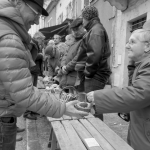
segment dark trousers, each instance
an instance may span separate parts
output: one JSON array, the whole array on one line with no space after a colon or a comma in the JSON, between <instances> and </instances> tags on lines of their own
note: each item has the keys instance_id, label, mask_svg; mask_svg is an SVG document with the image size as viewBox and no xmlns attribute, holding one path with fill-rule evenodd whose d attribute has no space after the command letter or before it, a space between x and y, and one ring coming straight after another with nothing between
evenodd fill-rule
<instances>
[{"instance_id":1,"label":"dark trousers","mask_svg":"<svg viewBox=\"0 0 150 150\"><path fill-rule=\"evenodd\" d=\"M0 150L15 150L16 142L16 135L17 131L16 122L16 118L11 117L11 119L10 119L6 117L4 118L5 117L0 117Z\"/></svg>"},{"instance_id":2,"label":"dark trousers","mask_svg":"<svg viewBox=\"0 0 150 150\"><path fill-rule=\"evenodd\" d=\"M85 79L84 83L84 87L85 93L89 93L89 92L97 90L104 89L105 84L93 78L91 79ZM99 119L103 120L103 114L98 114L96 110L96 106L94 106L95 113L94 116L99 118Z\"/></svg>"}]
</instances>

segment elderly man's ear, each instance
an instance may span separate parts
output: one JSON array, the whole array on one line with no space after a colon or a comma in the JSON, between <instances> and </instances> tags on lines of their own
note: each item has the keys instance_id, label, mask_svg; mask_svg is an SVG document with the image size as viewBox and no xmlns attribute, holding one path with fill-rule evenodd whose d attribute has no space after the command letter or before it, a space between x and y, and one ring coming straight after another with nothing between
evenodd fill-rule
<instances>
[{"instance_id":1,"label":"elderly man's ear","mask_svg":"<svg viewBox=\"0 0 150 150\"><path fill-rule=\"evenodd\" d=\"M145 50L144 50L146 53L150 51L150 42L147 42L145 46Z\"/></svg>"}]
</instances>

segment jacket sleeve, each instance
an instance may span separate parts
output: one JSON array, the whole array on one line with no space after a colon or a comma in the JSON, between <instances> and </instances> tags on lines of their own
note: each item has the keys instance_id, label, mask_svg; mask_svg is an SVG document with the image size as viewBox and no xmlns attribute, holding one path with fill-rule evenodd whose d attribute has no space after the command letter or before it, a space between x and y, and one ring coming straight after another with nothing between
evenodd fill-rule
<instances>
[{"instance_id":1,"label":"jacket sleeve","mask_svg":"<svg viewBox=\"0 0 150 150\"><path fill-rule=\"evenodd\" d=\"M135 68L135 63L132 61L130 61L128 65L128 75L129 79L128 83L129 87L132 83L132 79Z\"/></svg>"},{"instance_id":2,"label":"jacket sleeve","mask_svg":"<svg viewBox=\"0 0 150 150\"><path fill-rule=\"evenodd\" d=\"M88 43L87 46L87 57L85 69L84 73L86 77L91 78L94 76L97 71L98 67L98 63L101 61L102 57L103 50L104 46L104 36L102 35L95 34L91 34L88 41L86 42Z\"/></svg>"},{"instance_id":3,"label":"jacket sleeve","mask_svg":"<svg viewBox=\"0 0 150 150\"><path fill-rule=\"evenodd\" d=\"M67 58L68 51L67 51L62 58L61 63L61 67L64 66L66 66L66 56Z\"/></svg>"},{"instance_id":4,"label":"jacket sleeve","mask_svg":"<svg viewBox=\"0 0 150 150\"><path fill-rule=\"evenodd\" d=\"M52 76L53 78L54 72L54 71L50 63L49 57L47 60L48 73L48 76Z\"/></svg>"},{"instance_id":5,"label":"jacket sleeve","mask_svg":"<svg viewBox=\"0 0 150 150\"><path fill-rule=\"evenodd\" d=\"M72 61L69 62L66 66L67 73L68 72L70 72L75 70L75 66L77 61L78 56L76 54L75 56L72 60Z\"/></svg>"},{"instance_id":6,"label":"jacket sleeve","mask_svg":"<svg viewBox=\"0 0 150 150\"><path fill-rule=\"evenodd\" d=\"M122 112L127 112L134 111L140 109L142 109L148 106L150 106L150 99L149 101L150 93L150 63L148 63L142 67L138 73L138 74L135 79L132 83L132 86L129 86L122 89L118 88L108 89L95 91L94 94L94 99L97 111L99 112L97 113L103 113Z\"/></svg>"},{"instance_id":7,"label":"jacket sleeve","mask_svg":"<svg viewBox=\"0 0 150 150\"><path fill-rule=\"evenodd\" d=\"M25 108L44 115L56 118L62 116L65 111L65 107L66 107L64 103L52 99L51 95L47 93L45 93L41 91L35 87L33 87L31 74L28 68L28 59L26 54L26 50L21 41L15 40L14 38L12 39L5 39L0 41L0 79L5 89L10 95L12 103L17 107L21 108Z\"/></svg>"}]
</instances>

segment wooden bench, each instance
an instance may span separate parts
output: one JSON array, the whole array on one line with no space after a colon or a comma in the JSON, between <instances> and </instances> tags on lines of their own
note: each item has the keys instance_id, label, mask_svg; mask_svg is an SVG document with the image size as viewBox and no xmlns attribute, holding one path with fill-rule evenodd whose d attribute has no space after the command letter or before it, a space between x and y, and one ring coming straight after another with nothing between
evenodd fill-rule
<instances>
[{"instance_id":1,"label":"wooden bench","mask_svg":"<svg viewBox=\"0 0 150 150\"><path fill-rule=\"evenodd\" d=\"M51 131L49 141L49 145L51 149L52 150L133 150L129 145L112 130L102 121L100 119L96 118L91 114L88 116L83 118L79 118L66 116L65 115L62 117L57 119L48 117L51 127ZM52 97L53 99L58 100L58 95L53 93Z\"/></svg>"}]
</instances>

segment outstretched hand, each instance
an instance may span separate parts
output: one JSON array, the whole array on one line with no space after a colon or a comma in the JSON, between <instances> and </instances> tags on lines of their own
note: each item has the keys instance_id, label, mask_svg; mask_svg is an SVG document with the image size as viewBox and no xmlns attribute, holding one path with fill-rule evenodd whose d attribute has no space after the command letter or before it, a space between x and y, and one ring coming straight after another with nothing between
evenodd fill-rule
<instances>
[{"instance_id":1,"label":"outstretched hand","mask_svg":"<svg viewBox=\"0 0 150 150\"><path fill-rule=\"evenodd\" d=\"M79 102L80 101L74 100L76 101L71 101L66 103L66 110L65 115L72 116L80 118L86 116L90 115L89 114L89 113L82 111L77 110L77 109L73 106Z\"/></svg>"}]
</instances>

